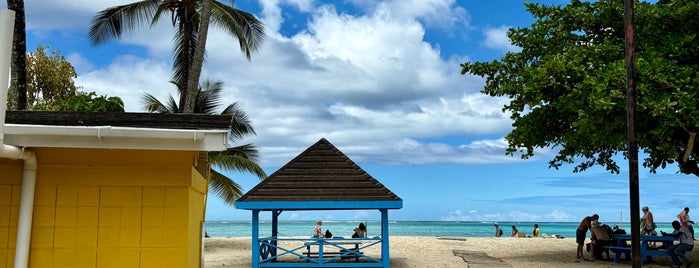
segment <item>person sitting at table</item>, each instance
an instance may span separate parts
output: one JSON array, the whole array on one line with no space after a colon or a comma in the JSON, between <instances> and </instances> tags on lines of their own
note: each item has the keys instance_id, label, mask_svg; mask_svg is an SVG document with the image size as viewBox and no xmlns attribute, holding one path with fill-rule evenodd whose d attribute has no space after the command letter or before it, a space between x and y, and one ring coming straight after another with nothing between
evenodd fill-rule
<instances>
[{"instance_id":1,"label":"person sitting at table","mask_svg":"<svg viewBox=\"0 0 699 268\"><path fill-rule=\"evenodd\" d=\"M352 236L352 238L365 238L366 236L366 227L364 223L360 223L358 227L356 228L354 228L354 233Z\"/></svg>"},{"instance_id":2,"label":"person sitting at table","mask_svg":"<svg viewBox=\"0 0 699 268\"><path fill-rule=\"evenodd\" d=\"M600 261L603 257L603 253L607 252L606 253L607 260L611 257L608 249L604 249L605 246L610 246L612 243L611 235L613 232L612 228L605 224L600 224L599 221L593 221L591 226L591 235L590 252L590 256Z\"/></svg>"},{"instance_id":3,"label":"person sitting at table","mask_svg":"<svg viewBox=\"0 0 699 268\"><path fill-rule=\"evenodd\" d=\"M313 237L318 238L322 238L325 236L323 232L322 233L322 228L321 228L323 223L322 220L318 220L316 225L314 229Z\"/></svg>"},{"instance_id":4,"label":"person sitting at table","mask_svg":"<svg viewBox=\"0 0 699 268\"><path fill-rule=\"evenodd\" d=\"M679 221L673 221L672 224L674 231L669 234L661 231L662 236L670 236L679 238L679 244L672 245L667 249L673 261L673 264L679 263L679 257L686 263L683 267L690 267L692 264L691 260L685 256L685 253L693 250L694 244L694 240L687 226L681 225Z\"/></svg>"}]
</instances>

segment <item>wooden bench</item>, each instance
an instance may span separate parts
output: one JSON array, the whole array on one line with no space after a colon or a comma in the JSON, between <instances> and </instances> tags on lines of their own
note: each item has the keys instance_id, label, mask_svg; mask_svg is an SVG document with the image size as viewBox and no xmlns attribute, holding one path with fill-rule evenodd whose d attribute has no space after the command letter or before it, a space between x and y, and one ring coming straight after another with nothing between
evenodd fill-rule
<instances>
[{"instance_id":1,"label":"wooden bench","mask_svg":"<svg viewBox=\"0 0 699 268\"><path fill-rule=\"evenodd\" d=\"M324 251L323 253L323 257L333 257L340 256L340 259L344 260L346 259L350 259L354 258L356 262L357 261L359 260L360 254L364 254L364 252L358 251L359 252L339 251ZM318 258L319 256L319 252L312 252L308 251L303 253L304 256L310 258ZM298 257L301 258L305 258L303 257Z\"/></svg>"},{"instance_id":2,"label":"wooden bench","mask_svg":"<svg viewBox=\"0 0 699 268\"><path fill-rule=\"evenodd\" d=\"M659 248L661 249L649 248L648 246L648 242L660 242L673 243L676 239L672 237L654 236L643 235L641 238L641 246L640 250L641 256L641 262L643 264L645 256L645 261L649 263L653 261L651 256L666 256L671 257L670 252L665 249ZM614 262L618 264L621 260L621 256L622 253L627 254L628 257L631 253L631 247L626 245L626 241L631 241L631 235L614 235L614 239L619 239L617 246L609 246L603 247L610 250L615 253L615 257ZM673 265L678 265L674 261L673 259Z\"/></svg>"},{"instance_id":3,"label":"wooden bench","mask_svg":"<svg viewBox=\"0 0 699 268\"><path fill-rule=\"evenodd\" d=\"M355 261L359 261L359 258L365 253L358 250L361 242L355 241L329 241L325 243L322 243L326 245L324 248L334 248L326 246L329 245L354 245L354 247L345 249L340 246L339 251L330 251L322 250L324 260L326 256L329 257L335 257L340 256L341 261L342 260L355 258ZM305 256L298 256L302 259L307 259L307 263L309 261L308 258L319 258L320 256L319 252L311 252L311 246L320 244L314 242L309 242L305 243L306 248L306 252L301 253Z\"/></svg>"}]
</instances>

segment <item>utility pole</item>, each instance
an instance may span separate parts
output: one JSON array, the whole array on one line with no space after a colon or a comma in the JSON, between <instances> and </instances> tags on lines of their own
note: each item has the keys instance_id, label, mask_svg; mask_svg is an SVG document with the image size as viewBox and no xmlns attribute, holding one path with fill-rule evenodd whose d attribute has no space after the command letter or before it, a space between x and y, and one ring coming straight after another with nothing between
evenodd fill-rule
<instances>
[{"instance_id":1,"label":"utility pole","mask_svg":"<svg viewBox=\"0 0 699 268\"><path fill-rule=\"evenodd\" d=\"M632 240L631 250L632 262L632 268L641 268L640 243L640 227L639 204L639 187L638 164L638 146L636 128L636 97L635 74L635 59L634 28L633 23L634 11L633 0L624 0L625 5L624 9L625 31L625 47L626 55L625 59L627 75L626 80L627 112L628 144L629 180L629 190L631 222L630 228Z\"/></svg>"}]
</instances>

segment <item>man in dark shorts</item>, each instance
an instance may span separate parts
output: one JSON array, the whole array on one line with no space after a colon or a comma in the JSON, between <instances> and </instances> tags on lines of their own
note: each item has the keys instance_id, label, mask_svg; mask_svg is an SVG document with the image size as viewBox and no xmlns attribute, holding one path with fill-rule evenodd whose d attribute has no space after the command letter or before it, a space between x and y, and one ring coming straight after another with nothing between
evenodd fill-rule
<instances>
[{"instance_id":1,"label":"man in dark shorts","mask_svg":"<svg viewBox=\"0 0 699 268\"><path fill-rule=\"evenodd\" d=\"M591 227L592 221L599 220L599 215L595 214L591 216L586 216L581 222L579 226L576 231L577 254L576 259L579 261L584 259L583 251L583 247L586 237L586 233ZM594 256L591 256L591 260L594 260Z\"/></svg>"}]
</instances>

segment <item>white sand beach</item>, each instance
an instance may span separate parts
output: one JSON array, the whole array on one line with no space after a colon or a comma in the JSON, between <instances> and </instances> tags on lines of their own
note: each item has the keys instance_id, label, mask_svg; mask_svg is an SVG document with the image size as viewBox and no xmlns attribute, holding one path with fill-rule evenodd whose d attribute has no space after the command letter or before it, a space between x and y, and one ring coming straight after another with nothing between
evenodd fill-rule
<instances>
[{"instance_id":1,"label":"white sand beach","mask_svg":"<svg viewBox=\"0 0 699 268\"><path fill-rule=\"evenodd\" d=\"M625 267L631 265L630 261L623 261L619 265L611 261L577 262L575 258L576 242L571 238L560 239L553 238L453 238L390 236L391 267L399 268L450 267L519 267L523 268L546 267ZM205 267L251 267L251 238L206 238L205 243ZM653 264L644 264L644 267L670 267L670 257L655 257ZM687 254L695 263L699 263L698 249ZM377 248L375 253L368 249L366 253L379 256Z\"/></svg>"}]
</instances>

